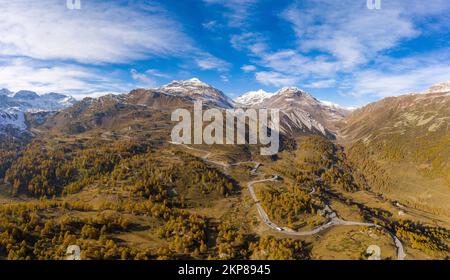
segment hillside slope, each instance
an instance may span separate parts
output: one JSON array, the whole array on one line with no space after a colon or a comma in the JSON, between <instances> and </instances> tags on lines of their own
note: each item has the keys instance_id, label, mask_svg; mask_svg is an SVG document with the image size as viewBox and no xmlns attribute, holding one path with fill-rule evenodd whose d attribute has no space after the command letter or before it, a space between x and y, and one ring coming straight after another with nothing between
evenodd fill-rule
<instances>
[{"instance_id":1,"label":"hillside slope","mask_svg":"<svg viewBox=\"0 0 450 280\"><path fill-rule=\"evenodd\" d=\"M368 176L368 183L371 188L386 195L408 204L414 205L419 208L450 215L450 195L448 189L450 185L450 91L444 87L435 86L424 93L385 98L355 111L346 119L340 132L340 141L347 146L349 155Z\"/></svg>"}]
</instances>

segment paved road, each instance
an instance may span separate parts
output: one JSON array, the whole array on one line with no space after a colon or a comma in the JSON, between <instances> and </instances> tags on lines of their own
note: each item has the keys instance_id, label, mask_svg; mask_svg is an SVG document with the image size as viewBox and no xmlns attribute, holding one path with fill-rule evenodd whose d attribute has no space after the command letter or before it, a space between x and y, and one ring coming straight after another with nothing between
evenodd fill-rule
<instances>
[{"instance_id":1,"label":"paved road","mask_svg":"<svg viewBox=\"0 0 450 280\"><path fill-rule=\"evenodd\" d=\"M328 212L327 216L332 220L312 230L308 231L288 231L271 221L255 194L253 185L259 183L268 182L272 181L272 182L276 181L276 176L268 179L252 181L247 184L248 189L250 194L254 201L261 219L267 226L281 233L286 235L297 236L309 236L317 234L331 227L340 225L343 226L363 226L381 228L388 232L393 239L396 247L397 247L397 260L404 260L405 256L403 245L399 239L393 234L386 229L378 225L371 223L367 223L351 221L347 221L340 218L331 209L328 205L325 207L325 211Z\"/></svg>"},{"instance_id":2,"label":"paved road","mask_svg":"<svg viewBox=\"0 0 450 280\"><path fill-rule=\"evenodd\" d=\"M347 221L339 218L335 212L327 205L324 209L330 221L310 231L290 231L285 229L271 221L263 207L255 194L253 185L255 184L267 182L276 182L279 176L274 176L271 178L252 181L247 184L247 187L250 194L255 203L259 216L266 225L272 229L284 235L297 236L309 236L317 234L333 226L364 226L384 229L392 238L397 248L397 260L403 260L406 256L402 242L392 233L387 229L373 223L367 223L352 221ZM188 149L205 153L202 159L211 163L222 166L225 168L229 168L231 166L236 166L242 164L255 164L255 167L251 171L251 175L257 175L258 168L262 165L258 162L252 161L234 163L230 164L222 162L213 161L208 159L212 153L204 150L198 149L182 144L182 145ZM314 187L311 193L312 194L316 192ZM173 144L179 144L177 143L169 142Z\"/></svg>"}]
</instances>

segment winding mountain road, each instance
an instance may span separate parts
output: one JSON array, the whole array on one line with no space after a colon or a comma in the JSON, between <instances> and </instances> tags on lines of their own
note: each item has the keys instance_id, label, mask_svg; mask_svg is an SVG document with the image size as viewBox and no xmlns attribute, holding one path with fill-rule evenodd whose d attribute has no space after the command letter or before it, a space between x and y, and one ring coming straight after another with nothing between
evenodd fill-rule
<instances>
[{"instance_id":1,"label":"winding mountain road","mask_svg":"<svg viewBox=\"0 0 450 280\"><path fill-rule=\"evenodd\" d=\"M387 229L379 225L372 223L367 223L352 221L347 221L339 218L335 212L327 204L324 209L330 221L310 231L290 231L285 229L271 221L267 213L262 206L255 193L254 188L255 184L267 182L276 182L279 177L275 175L271 178L258 180L248 182L247 185L248 190L256 206L259 215L262 221L270 228L282 234L292 236L309 236L314 235L334 226L362 226L380 228L386 231L392 238L397 249L397 260L404 260L406 256L402 242L392 233ZM251 175L266 175L262 173L258 174L257 170L261 165L261 163L253 161L239 162L231 164L210 160L209 158L212 154L211 152L191 147L184 144L180 144L188 149L206 153L201 159L213 164L219 165L225 168L242 164L255 164L255 167L251 171ZM311 194L315 193L316 189L313 189ZM179 143L170 142L170 143L179 145Z\"/></svg>"},{"instance_id":2,"label":"winding mountain road","mask_svg":"<svg viewBox=\"0 0 450 280\"><path fill-rule=\"evenodd\" d=\"M253 184L268 182L273 181L271 182L277 181L277 175L272 178L261 180L252 181L247 184L248 189L250 194L254 201L257 208L259 214L264 223L269 227L281 233L286 235L297 236L309 236L317 234L331 227L336 226L363 226L381 228L388 232L393 239L396 247L397 247L397 260L403 260L407 256L404 252L403 244L401 242L396 236L386 229L376 224L372 223L367 223L351 221L347 221L342 219L338 217L334 211L327 205L325 209L328 213L328 217L332 220L312 230L308 231L287 231L278 225L271 221L267 214L261 205L260 201L258 200L254 191Z\"/></svg>"}]
</instances>

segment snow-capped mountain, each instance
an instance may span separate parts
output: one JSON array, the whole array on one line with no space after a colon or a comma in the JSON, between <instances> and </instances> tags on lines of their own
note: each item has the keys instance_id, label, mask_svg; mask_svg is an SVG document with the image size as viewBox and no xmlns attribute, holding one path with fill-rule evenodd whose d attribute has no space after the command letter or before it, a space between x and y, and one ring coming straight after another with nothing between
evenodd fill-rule
<instances>
[{"instance_id":1,"label":"snow-capped mountain","mask_svg":"<svg viewBox=\"0 0 450 280\"><path fill-rule=\"evenodd\" d=\"M191 80L186 80L174 81L157 89L159 91L169 95L189 97L195 100L201 100L208 104L216 106L223 108L233 108L233 101L229 98L221 91L215 88L210 85L203 82L196 78L189 79Z\"/></svg>"},{"instance_id":2,"label":"snow-capped mountain","mask_svg":"<svg viewBox=\"0 0 450 280\"><path fill-rule=\"evenodd\" d=\"M57 93L48 93L43 95L39 95L35 92L31 91L20 91L13 93L5 88L0 91L0 110L6 110L13 109L25 112L55 111L59 111L72 105L77 101L75 99L69 96Z\"/></svg>"},{"instance_id":3,"label":"snow-capped mountain","mask_svg":"<svg viewBox=\"0 0 450 280\"><path fill-rule=\"evenodd\" d=\"M263 102L267 99L274 95L261 89L260 90L248 92L234 99L234 101L238 106L251 107L259 104Z\"/></svg>"},{"instance_id":4,"label":"snow-capped mountain","mask_svg":"<svg viewBox=\"0 0 450 280\"><path fill-rule=\"evenodd\" d=\"M335 123L345 117L350 112L344 108L321 102L305 91L296 87L285 87L272 94L261 91L251 92L243 95L234 101L247 107L258 108L280 109L282 114L281 121L282 119L281 128L282 132L288 133L303 132L309 132L318 133L328 137L334 137Z\"/></svg>"},{"instance_id":5,"label":"snow-capped mountain","mask_svg":"<svg viewBox=\"0 0 450 280\"><path fill-rule=\"evenodd\" d=\"M5 130L10 129L18 130L22 131L27 129L26 121L24 112L19 111L17 110L11 109L9 110L0 110L0 133L4 132Z\"/></svg>"},{"instance_id":6,"label":"snow-capped mountain","mask_svg":"<svg viewBox=\"0 0 450 280\"><path fill-rule=\"evenodd\" d=\"M327 106L333 109L341 110L345 110L352 111L356 109L358 107L347 107L340 105L339 104L328 101L320 100L321 103L325 106Z\"/></svg>"},{"instance_id":7,"label":"snow-capped mountain","mask_svg":"<svg viewBox=\"0 0 450 280\"><path fill-rule=\"evenodd\" d=\"M450 82L443 82L441 83L440 83L433 85L428 89L423 93L429 94L427 93L443 93L450 92Z\"/></svg>"},{"instance_id":8,"label":"snow-capped mountain","mask_svg":"<svg viewBox=\"0 0 450 280\"><path fill-rule=\"evenodd\" d=\"M9 96L13 94L12 92L7 89L3 88L4 89L0 89L0 96Z\"/></svg>"}]
</instances>

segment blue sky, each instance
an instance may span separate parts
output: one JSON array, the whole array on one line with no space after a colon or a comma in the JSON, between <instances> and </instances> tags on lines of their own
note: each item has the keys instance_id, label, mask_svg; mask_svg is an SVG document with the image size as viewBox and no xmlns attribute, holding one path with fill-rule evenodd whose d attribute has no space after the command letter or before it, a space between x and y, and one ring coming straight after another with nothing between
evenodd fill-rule
<instances>
[{"instance_id":1,"label":"blue sky","mask_svg":"<svg viewBox=\"0 0 450 280\"><path fill-rule=\"evenodd\" d=\"M261 89L272 92L284 86L297 86L310 92L318 98L347 106L360 106L387 96L423 90L432 84L450 80L450 2L446 0L382 0L381 10L368 10L365 0L302 0L296 1L274 0L219 0L111 1L81 0L82 10L68 10L65 0L16 1L0 0L0 86L15 91L22 89L34 90L40 93L55 91L71 94L79 98L86 96L98 96L107 92L122 93L138 87L156 87L177 79L198 78L222 90L232 98L247 91Z\"/></svg>"}]
</instances>

